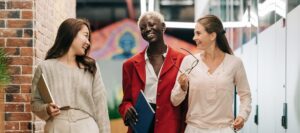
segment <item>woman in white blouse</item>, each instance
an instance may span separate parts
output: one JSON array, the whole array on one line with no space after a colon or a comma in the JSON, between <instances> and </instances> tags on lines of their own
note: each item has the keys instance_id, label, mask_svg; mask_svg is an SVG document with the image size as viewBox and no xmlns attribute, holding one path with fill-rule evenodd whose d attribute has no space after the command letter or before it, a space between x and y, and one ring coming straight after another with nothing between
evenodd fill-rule
<instances>
[{"instance_id":1,"label":"woman in white blouse","mask_svg":"<svg viewBox=\"0 0 300 133\"><path fill-rule=\"evenodd\" d=\"M188 96L188 110L186 118L187 126L185 130L186 133L232 133L236 130L240 130L244 126L244 122L247 120L251 110L251 94L245 70L242 61L238 57L234 56L226 38L222 23L216 16L210 15L205 16L205 17L198 19L194 32L193 40L196 42L197 46L201 53L186 56L183 61L180 67L181 73L178 73L177 80L171 94L171 101L174 106L179 105ZM237 92L240 97L240 106L238 116L234 119L232 106L235 86L237 87Z\"/></svg>"}]
</instances>

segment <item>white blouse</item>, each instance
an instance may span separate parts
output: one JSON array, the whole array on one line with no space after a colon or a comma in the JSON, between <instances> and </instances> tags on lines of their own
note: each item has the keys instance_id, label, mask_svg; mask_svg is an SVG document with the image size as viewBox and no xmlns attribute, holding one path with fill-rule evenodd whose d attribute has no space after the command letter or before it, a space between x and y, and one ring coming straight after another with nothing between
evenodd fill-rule
<instances>
[{"instance_id":1,"label":"white blouse","mask_svg":"<svg viewBox=\"0 0 300 133\"><path fill-rule=\"evenodd\" d=\"M146 80L144 92L146 98L149 103L157 104L156 103L157 90L159 79L160 73L164 65L164 63L161 67L158 76L157 76L151 63L150 62L148 55L147 57L147 53L148 47L144 55L146 64L145 66L146 76ZM167 52L163 54L163 57L166 58Z\"/></svg>"},{"instance_id":2,"label":"white blouse","mask_svg":"<svg viewBox=\"0 0 300 133\"><path fill-rule=\"evenodd\" d=\"M234 118L233 113L233 103L234 91L235 85L237 88L237 92L240 97L240 106L238 115L247 120L249 115L251 111L251 95L249 86L245 70L242 61L237 57L229 54L225 54L223 61L215 70L211 75L208 71L208 68L201 58L200 53L195 55L198 58L199 62L195 68L188 75L189 79L188 110L186 118L186 123L199 128L206 128L210 129L215 128L221 128L230 126L232 123ZM187 93L180 88L180 85L177 80L172 91L171 96L171 101L174 106L178 106L186 97ZM192 64L196 59L190 55L189 55L184 58L180 68L182 72L190 68ZM177 79L181 73L179 71Z\"/></svg>"}]
</instances>

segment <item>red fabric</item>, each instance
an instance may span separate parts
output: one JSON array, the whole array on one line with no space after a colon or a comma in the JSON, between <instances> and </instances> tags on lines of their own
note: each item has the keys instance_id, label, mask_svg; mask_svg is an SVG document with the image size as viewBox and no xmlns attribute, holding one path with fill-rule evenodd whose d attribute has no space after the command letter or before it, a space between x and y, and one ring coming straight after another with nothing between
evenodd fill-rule
<instances>
[{"instance_id":1,"label":"red fabric","mask_svg":"<svg viewBox=\"0 0 300 133\"><path fill-rule=\"evenodd\" d=\"M175 51L169 46L167 55L161 71L160 76L159 82L157 90L157 95L155 121L156 119L154 131L156 133L180 133L184 131L185 123L186 103L183 104L177 107L173 106L170 100L171 91L173 87L176 80L177 73L181 63L184 55L176 51ZM145 49L144 51L127 60L123 65L123 90L124 96L122 101L119 107L119 111L124 121L126 110L132 106L136 104L136 102L140 89L144 90L145 86L145 81L146 77L145 70L145 59L144 57L145 53ZM132 133L131 129L129 129L127 133Z\"/></svg>"}]
</instances>

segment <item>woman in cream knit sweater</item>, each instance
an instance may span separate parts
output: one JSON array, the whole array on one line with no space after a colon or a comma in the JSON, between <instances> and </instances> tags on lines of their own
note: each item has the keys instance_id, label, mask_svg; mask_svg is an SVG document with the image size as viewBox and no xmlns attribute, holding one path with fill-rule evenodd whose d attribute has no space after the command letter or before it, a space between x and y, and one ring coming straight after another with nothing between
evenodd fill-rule
<instances>
[{"instance_id":1,"label":"woman in cream knit sweater","mask_svg":"<svg viewBox=\"0 0 300 133\"><path fill-rule=\"evenodd\" d=\"M47 53L45 60L40 63L37 68L34 75L32 87L32 96L31 105L33 113L42 119L46 121L45 132L50 133L110 133L110 125L108 115L106 99L105 88L100 74L100 70L93 59L87 56L87 54L90 48L90 28L88 23L84 20L71 18L64 21L59 27L54 45L50 49ZM38 90L37 84L41 76L43 74L53 97L55 103L45 103ZM69 108L59 108L64 106Z\"/></svg>"}]
</instances>

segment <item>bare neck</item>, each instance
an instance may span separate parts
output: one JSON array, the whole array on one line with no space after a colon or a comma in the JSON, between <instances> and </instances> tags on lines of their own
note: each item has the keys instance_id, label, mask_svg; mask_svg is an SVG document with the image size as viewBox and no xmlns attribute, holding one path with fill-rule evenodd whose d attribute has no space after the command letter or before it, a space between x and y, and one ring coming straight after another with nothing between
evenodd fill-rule
<instances>
[{"instance_id":1,"label":"bare neck","mask_svg":"<svg viewBox=\"0 0 300 133\"><path fill-rule=\"evenodd\" d=\"M216 45L213 45L212 47L204 51L203 58L206 60L211 60L213 61L219 58L223 58L225 54L224 52L219 49Z\"/></svg>"},{"instance_id":2,"label":"bare neck","mask_svg":"<svg viewBox=\"0 0 300 133\"><path fill-rule=\"evenodd\" d=\"M148 48L147 53L149 55L161 55L165 53L167 49L167 46L163 43L158 43L154 44L150 44Z\"/></svg>"}]
</instances>

